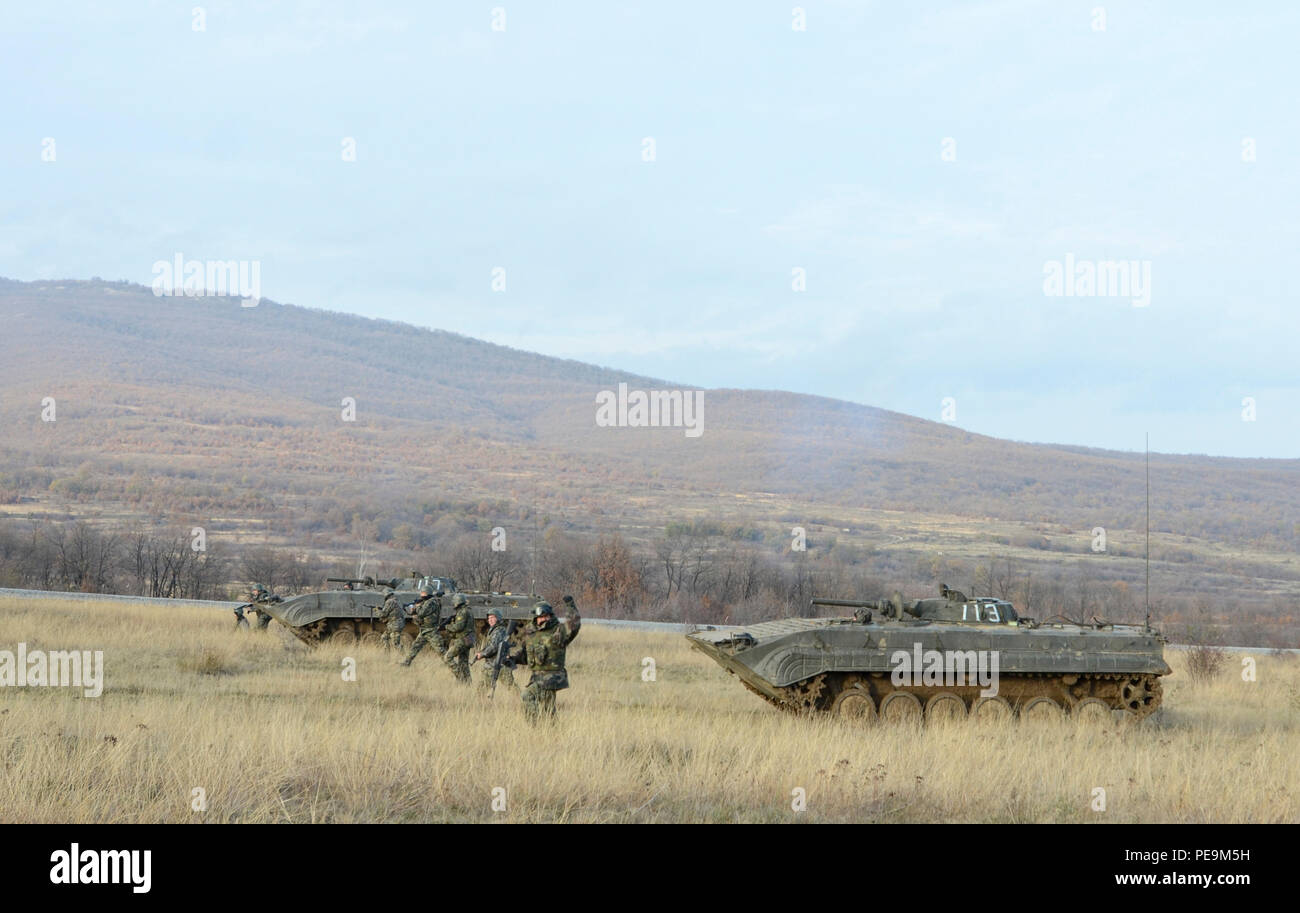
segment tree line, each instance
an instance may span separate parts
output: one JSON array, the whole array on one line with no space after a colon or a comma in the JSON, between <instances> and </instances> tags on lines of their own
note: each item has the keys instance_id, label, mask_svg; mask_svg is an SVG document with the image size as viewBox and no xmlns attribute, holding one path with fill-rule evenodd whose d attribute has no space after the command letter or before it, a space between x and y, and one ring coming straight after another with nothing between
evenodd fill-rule
<instances>
[{"instance_id":1,"label":"tree line","mask_svg":"<svg viewBox=\"0 0 1300 913\"><path fill-rule=\"evenodd\" d=\"M1127 580L1102 578L1096 562L1045 565L994 555L976 562L923 551L906 560L844 548L777 546L751 528L704 522L672 523L648 541L630 541L618 532L580 537L553 525L520 542L478 532L443 538L431 548L373 550L362 546L347 560L271 545L239 546L229 540L200 542L193 529L173 525L106 527L80 520L0 526L0 586L199 599L240 599L253 582L285 596L327 587L325 577L405 578L410 574L452 576L465 591L537 593L554 602L571 593L592 616L709 624L744 623L810 613L813 596L877 601L899 591L907 600L934 594L940 582L974 595L1003 597L1037 620L1143 622L1146 609L1140 588ZM1298 639L1295 613L1286 605L1260 605L1247 612L1206 595L1161 594L1152 604L1152 615L1176 639L1282 647Z\"/></svg>"}]
</instances>

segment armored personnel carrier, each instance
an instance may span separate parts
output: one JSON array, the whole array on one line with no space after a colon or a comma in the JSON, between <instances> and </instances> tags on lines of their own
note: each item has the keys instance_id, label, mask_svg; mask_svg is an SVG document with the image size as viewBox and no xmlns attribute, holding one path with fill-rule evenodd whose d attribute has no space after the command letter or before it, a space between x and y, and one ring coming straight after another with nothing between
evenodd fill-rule
<instances>
[{"instance_id":1,"label":"armored personnel carrier","mask_svg":"<svg viewBox=\"0 0 1300 913\"><path fill-rule=\"evenodd\" d=\"M813 605L856 609L852 617L794 618L723 630L703 630L688 635L691 644L738 677L743 685L778 707L792 711L829 713L866 722L977 719L1051 719L1068 715L1083 720L1140 719L1154 712L1161 702L1161 677L1172 672L1163 657L1164 637L1146 625L1046 623L1020 617L1009 601L969 597L943 586L939 598L922 599L908 605L898 596L880 603L814 598Z\"/></svg>"},{"instance_id":2,"label":"armored personnel carrier","mask_svg":"<svg viewBox=\"0 0 1300 913\"><path fill-rule=\"evenodd\" d=\"M487 626L486 617L494 609L503 620L531 618L531 608L541 598L535 595L465 592L456 589L455 581L447 577L425 577L418 580L412 578L377 581L371 578L352 579L336 578L330 582L344 583L344 588L303 594L266 607L266 611L300 640L312 646L326 643L346 645L357 641L379 645L385 626L376 614L389 592L394 592L401 603L407 606L419 599L420 590L427 585L435 592L442 588L442 618L454 615L451 596L458 592L466 597L481 637ZM403 633L403 641L409 643L419 631L415 621L408 618Z\"/></svg>"}]
</instances>

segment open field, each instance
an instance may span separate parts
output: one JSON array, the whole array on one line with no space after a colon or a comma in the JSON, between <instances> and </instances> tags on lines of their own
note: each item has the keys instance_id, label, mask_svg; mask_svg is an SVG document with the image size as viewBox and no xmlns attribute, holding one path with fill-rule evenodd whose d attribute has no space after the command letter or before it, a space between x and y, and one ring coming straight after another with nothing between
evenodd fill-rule
<instances>
[{"instance_id":1,"label":"open field","mask_svg":"<svg viewBox=\"0 0 1300 913\"><path fill-rule=\"evenodd\" d=\"M283 633L233 633L228 612L80 602L0 600L0 650L103 650L103 696L88 699L78 688L37 687L0 689L0 821L11 822L703 821L1298 822L1300 814L1300 660L1258 656L1257 682L1242 682L1236 656L1213 684L1194 685L1185 673L1185 654L1170 650L1164 709L1139 727L1087 730L1073 724L860 729L834 720L796 718L771 709L676 636L586 627L568 653L572 688L560 694L558 723L531 728L504 686L490 704L456 685L441 661L423 655L409 671L368 646L308 651ZM654 658L658 681L642 682L643 658ZM1106 811L1091 810L1095 787L1106 789ZM795 788L806 790L806 812L790 808ZM356 660L356 682L342 680L344 658ZM206 811L192 810L195 789L203 789ZM496 788L504 789L505 811L492 810Z\"/></svg>"}]
</instances>

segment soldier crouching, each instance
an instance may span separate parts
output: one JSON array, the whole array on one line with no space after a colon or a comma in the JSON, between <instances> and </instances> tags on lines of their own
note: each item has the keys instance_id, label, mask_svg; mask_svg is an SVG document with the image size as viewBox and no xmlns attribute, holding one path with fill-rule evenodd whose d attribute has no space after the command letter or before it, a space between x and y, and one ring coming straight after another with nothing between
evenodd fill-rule
<instances>
[{"instance_id":1,"label":"soldier crouching","mask_svg":"<svg viewBox=\"0 0 1300 913\"><path fill-rule=\"evenodd\" d=\"M272 596L268 588L262 584L257 584L250 594L252 609L258 616L258 626L256 630L260 632L266 631L272 621L272 617L265 607L267 604L284 602L281 596Z\"/></svg>"},{"instance_id":2,"label":"soldier crouching","mask_svg":"<svg viewBox=\"0 0 1300 913\"><path fill-rule=\"evenodd\" d=\"M526 716L532 721L537 721L543 714L553 719L556 715L555 693L569 686L565 664L566 648L578 635L582 620L571 596L564 596L567 615L564 625L559 624L550 605L545 602L538 603L533 610L534 626L523 635L523 644L511 654L511 659L517 662L526 661L531 671L530 681L521 696Z\"/></svg>"}]
</instances>

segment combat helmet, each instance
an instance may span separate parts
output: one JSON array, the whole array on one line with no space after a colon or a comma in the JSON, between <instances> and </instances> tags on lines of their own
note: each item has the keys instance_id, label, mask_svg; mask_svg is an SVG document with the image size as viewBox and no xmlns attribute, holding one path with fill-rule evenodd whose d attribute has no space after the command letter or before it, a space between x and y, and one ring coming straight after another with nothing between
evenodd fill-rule
<instances>
[{"instance_id":1,"label":"combat helmet","mask_svg":"<svg viewBox=\"0 0 1300 913\"><path fill-rule=\"evenodd\" d=\"M453 607L458 608L467 605L467 599L463 594L457 593L453 599Z\"/></svg>"},{"instance_id":2,"label":"combat helmet","mask_svg":"<svg viewBox=\"0 0 1300 913\"><path fill-rule=\"evenodd\" d=\"M537 618L549 615L553 616L554 612L550 604L544 601L543 601L536 604L533 608L532 613L535 619Z\"/></svg>"}]
</instances>

